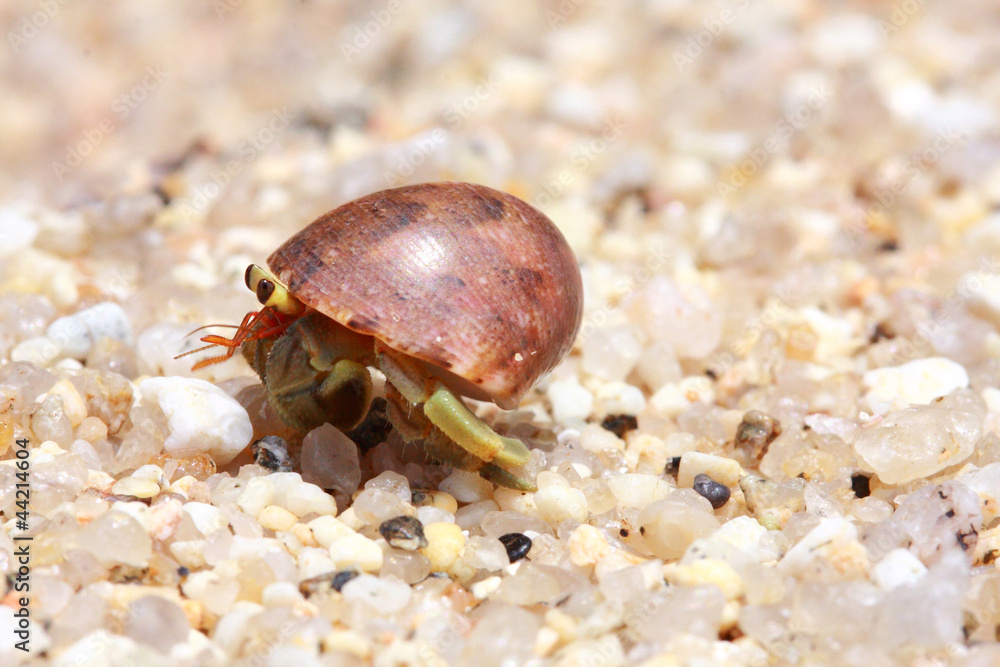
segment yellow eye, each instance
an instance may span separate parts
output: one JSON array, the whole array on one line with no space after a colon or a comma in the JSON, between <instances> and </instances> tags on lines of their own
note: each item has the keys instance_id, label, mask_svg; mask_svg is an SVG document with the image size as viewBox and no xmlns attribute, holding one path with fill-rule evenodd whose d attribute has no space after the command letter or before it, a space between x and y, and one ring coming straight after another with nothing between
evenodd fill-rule
<instances>
[{"instance_id":1,"label":"yellow eye","mask_svg":"<svg viewBox=\"0 0 1000 667\"><path fill-rule=\"evenodd\" d=\"M245 282L248 288L256 294L259 302L265 306L287 315L297 315L302 313L305 307L301 302L290 293L286 287L265 269L252 263L247 269L245 275Z\"/></svg>"}]
</instances>

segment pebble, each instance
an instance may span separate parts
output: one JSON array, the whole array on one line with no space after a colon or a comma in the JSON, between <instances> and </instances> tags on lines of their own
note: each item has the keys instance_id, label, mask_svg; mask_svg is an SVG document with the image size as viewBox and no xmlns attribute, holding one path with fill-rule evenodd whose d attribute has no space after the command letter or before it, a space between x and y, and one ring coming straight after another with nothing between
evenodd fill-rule
<instances>
[{"instance_id":1,"label":"pebble","mask_svg":"<svg viewBox=\"0 0 1000 667\"><path fill-rule=\"evenodd\" d=\"M398 516L382 523L379 527L378 531L391 547L408 551L414 551L428 546L422 524L417 518L409 516Z\"/></svg>"},{"instance_id":2,"label":"pebble","mask_svg":"<svg viewBox=\"0 0 1000 667\"><path fill-rule=\"evenodd\" d=\"M13 203L0 207L0 257L10 257L30 247L34 242L39 232L39 224L28 216L23 206Z\"/></svg>"},{"instance_id":3,"label":"pebble","mask_svg":"<svg viewBox=\"0 0 1000 667\"><path fill-rule=\"evenodd\" d=\"M160 493L160 485L154 481L146 479L137 479L134 477L126 477L115 482L112 487L112 493L116 495L125 496L130 496L141 499L152 498L156 496Z\"/></svg>"},{"instance_id":4,"label":"pebble","mask_svg":"<svg viewBox=\"0 0 1000 667\"><path fill-rule=\"evenodd\" d=\"M240 494L236 502L243 511L252 516L257 517L265 507L272 504L275 496L274 483L264 476L249 479Z\"/></svg>"},{"instance_id":5,"label":"pebble","mask_svg":"<svg viewBox=\"0 0 1000 667\"><path fill-rule=\"evenodd\" d=\"M625 507L634 507L642 510L654 502L664 499L669 495L672 487L668 482L660 477L649 474L627 473L607 478L607 485L619 504Z\"/></svg>"},{"instance_id":6,"label":"pebble","mask_svg":"<svg viewBox=\"0 0 1000 667\"><path fill-rule=\"evenodd\" d=\"M707 499L712 505L713 509L719 509L727 503L731 495L730 488L712 479L707 474L701 473L695 476L692 487L695 491Z\"/></svg>"},{"instance_id":7,"label":"pebble","mask_svg":"<svg viewBox=\"0 0 1000 667\"><path fill-rule=\"evenodd\" d=\"M439 489L453 497L457 502L466 503L474 503L493 498L493 485L475 473L459 469L455 469L451 474L440 482Z\"/></svg>"},{"instance_id":8,"label":"pebble","mask_svg":"<svg viewBox=\"0 0 1000 667\"><path fill-rule=\"evenodd\" d=\"M667 561L681 558L689 546L697 539L708 536L718 529L720 524L707 500L690 490L676 490L665 499L654 502L640 512L638 522L643 540L654 556Z\"/></svg>"},{"instance_id":9,"label":"pebble","mask_svg":"<svg viewBox=\"0 0 1000 667\"><path fill-rule=\"evenodd\" d=\"M355 566L365 572L377 572L383 565L383 552L378 543L362 535L352 532L333 541L328 547L331 558L338 569L342 569Z\"/></svg>"},{"instance_id":10,"label":"pebble","mask_svg":"<svg viewBox=\"0 0 1000 667\"><path fill-rule=\"evenodd\" d=\"M52 322L46 330L46 337L58 346L61 354L82 361L97 341L106 336L129 345L133 344L132 328L128 317L120 305L112 302L103 302L71 315L59 318Z\"/></svg>"},{"instance_id":11,"label":"pebble","mask_svg":"<svg viewBox=\"0 0 1000 667\"><path fill-rule=\"evenodd\" d=\"M902 484L929 476L945 468L962 462L971 456L982 431L986 410L982 400L970 390L958 390L940 400L928 405L912 407L889 413L880 419L874 420L858 431L853 446L856 453L885 484Z\"/></svg>"},{"instance_id":12,"label":"pebble","mask_svg":"<svg viewBox=\"0 0 1000 667\"><path fill-rule=\"evenodd\" d=\"M551 405L552 415L557 422L583 421L592 414L594 403L594 395L574 378L566 380L557 380L550 383L546 393Z\"/></svg>"},{"instance_id":13,"label":"pebble","mask_svg":"<svg viewBox=\"0 0 1000 667\"><path fill-rule=\"evenodd\" d=\"M571 534L568 541L568 549L571 563L579 567L592 567L604 558L612 553L614 549L608 541L603 532L597 528L588 524L581 524Z\"/></svg>"},{"instance_id":14,"label":"pebble","mask_svg":"<svg viewBox=\"0 0 1000 667\"><path fill-rule=\"evenodd\" d=\"M49 395L58 395L62 400L63 410L73 428L77 427L88 417L86 401L74 385L67 379L63 379L56 383L48 392Z\"/></svg>"},{"instance_id":15,"label":"pebble","mask_svg":"<svg viewBox=\"0 0 1000 667\"><path fill-rule=\"evenodd\" d=\"M618 414L635 415L642 413L646 405L646 398L642 391L636 386L622 382L610 382L599 387L594 394L594 403L593 412L595 416L602 418L606 416Z\"/></svg>"},{"instance_id":16,"label":"pebble","mask_svg":"<svg viewBox=\"0 0 1000 667\"><path fill-rule=\"evenodd\" d=\"M688 564L680 563L667 564L664 568L664 578L672 584L680 586L693 586L710 585L719 588L727 600L734 600L740 597L744 591L743 579L730 563L717 559L706 558L695 560Z\"/></svg>"},{"instance_id":17,"label":"pebble","mask_svg":"<svg viewBox=\"0 0 1000 667\"><path fill-rule=\"evenodd\" d=\"M744 473L740 465L736 460L725 457L693 451L689 451L681 455L678 471L678 486L689 488L693 486L696 477L701 474L705 474L713 480L727 487L736 486Z\"/></svg>"},{"instance_id":18,"label":"pebble","mask_svg":"<svg viewBox=\"0 0 1000 667\"><path fill-rule=\"evenodd\" d=\"M779 568L787 575L799 575L808 572L815 572L817 568L828 567L840 575L859 574L866 574L869 568L868 557L864 546L859 543L857 525L846 519L837 517L821 518L819 524L789 549L779 563Z\"/></svg>"},{"instance_id":19,"label":"pebble","mask_svg":"<svg viewBox=\"0 0 1000 667\"><path fill-rule=\"evenodd\" d=\"M879 415L911 406L929 404L935 399L947 395L956 389L968 387L970 382L968 374L963 366L949 359L942 357L933 357L913 361L897 366L874 369L865 373L862 379L862 384L867 390L862 398L863 402L873 414Z\"/></svg>"},{"instance_id":20,"label":"pebble","mask_svg":"<svg viewBox=\"0 0 1000 667\"><path fill-rule=\"evenodd\" d=\"M216 507L210 504L192 501L183 504L183 510L191 519L196 527L204 536L208 536L217 530L228 528L229 522L223 511Z\"/></svg>"},{"instance_id":21,"label":"pebble","mask_svg":"<svg viewBox=\"0 0 1000 667\"><path fill-rule=\"evenodd\" d=\"M870 572L870 579L883 590L887 592L904 585L911 585L927 573L927 568L916 556L907 549L897 548L886 553L872 568Z\"/></svg>"},{"instance_id":22,"label":"pebble","mask_svg":"<svg viewBox=\"0 0 1000 667\"><path fill-rule=\"evenodd\" d=\"M341 592L345 600L352 601L360 601L368 604L375 613L383 615L393 614L403 609L410 602L413 592L410 586L393 578L384 579L368 574L362 574L351 579L342 586Z\"/></svg>"},{"instance_id":23,"label":"pebble","mask_svg":"<svg viewBox=\"0 0 1000 667\"><path fill-rule=\"evenodd\" d=\"M261 526L272 531L288 531L297 523L298 519L295 514L281 507L274 505L269 505L262 510L257 517L257 519Z\"/></svg>"},{"instance_id":24,"label":"pebble","mask_svg":"<svg viewBox=\"0 0 1000 667\"><path fill-rule=\"evenodd\" d=\"M498 538L505 548L511 564L526 557L530 551L532 544L531 538L521 533L507 533Z\"/></svg>"},{"instance_id":25,"label":"pebble","mask_svg":"<svg viewBox=\"0 0 1000 667\"><path fill-rule=\"evenodd\" d=\"M595 330L588 336L583 336L581 366L586 373L608 381L613 387L628 387L623 381L633 369L639 359L642 349L634 327L630 325L619 325ZM604 401L612 404L615 400L615 390L611 389L605 394ZM634 402L638 400L644 402L640 391L637 399L634 394L624 399ZM615 408L615 412L629 411ZM597 401L601 401L600 394ZM619 401L621 399L619 388Z\"/></svg>"},{"instance_id":26,"label":"pebble","mask_svg":"<svg viewBox=\"0 0 1000 667\"><path fill-rule=\"evenodd\" d=\"M214 384L194 378L174 377L155 377L143 380L139 385L139 391L144 401L157 405L166 417L169 434L163 446L166 453L177 458L189 457L205 452L220 466L228 464L249 444L253 434L253 428L246 410L234 399Z\"/></svg>"},{"instance_id":27,"label":"pebble","mask_svg":"<svg viewBox=\"0 0 1000 667\"><path fill-rule=\"evenodd\" d=\"M320 575L303 580L300 584L299 591L307 597L313 594L327 590L333 590L340 593L344 585L361 574L357 570L348 569Z\"/></svg>"},{"instance_id":28,"label":"pebble","mask_svg":"<svg viewBox=\"0 0 1000 667\"><path fill-rule=\"evenodd\" d=\"M292 462L288 452L288 444L283 438L271 435L254 441L251 445L251 451L256 464L272 472L292 472Z\"/></svg>"},{"instance_id":29,"label":"pebble","mask_svg":"<svg viewBox=\"0 0 1000 667\"><path fill-rule=\"evenodd\" d=\"M424 533L429 545L419 550L430 562L432 571L442 572L446 571L455 563L465 546L466 538L460 527L452 523L437 523L424 526Z\"/></svg>"},{"instance_id":30,"label":"pebble","mask_svg":"<svg viewBox=\"0 0 1000 667\"><path fill-rule=\"evenodd\" d=\"M327 489L335 489L349 495L357 490L361 481L358 447L353 441L332 425L326 424L311 431L304 437L300 457L302 472L305 479Z\"/></svg>"},{"instance_id":31,"label":"pebble","mask_svg":"<svg viewBox=\"0 0 1000 667\"><path fill-rule=\"evenodd\" d=\"M540 517L552 525L557 525L566 520L581 522L586 521L588 514L588 508L586 496L581 490L564 485L552 485L538 490L534 496L534 503Z\"/></svg>"}]
</instances>

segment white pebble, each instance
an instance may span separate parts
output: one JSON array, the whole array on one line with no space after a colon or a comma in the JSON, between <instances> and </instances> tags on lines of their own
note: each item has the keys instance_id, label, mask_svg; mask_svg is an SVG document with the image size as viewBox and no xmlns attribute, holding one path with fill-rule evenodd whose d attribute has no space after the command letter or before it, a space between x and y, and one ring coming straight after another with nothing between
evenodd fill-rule
<instances>
[{"instance_id":1,"label":"white pebble","mask_svg":"<svg viewBox=\"0 0 1000 667\"><path fill-rule=\"evenodd\" d=\"M870 573L870 579L884 591L890 591L902 585L912 584L926 574L927 568L918 558L907 549L897 548L885 554L879 562L875 564Z\"/></svg>"},{"instance_id":2,"label":"white pebble","mask_svg":"<svg viewBox=\"0 0 1000 667\"><path fill-rule=\"evenodd\" d=\"M567 519L579 522L586 521L588 514L588 507L585 494L578 489L556 484L541 489L535 493L534 498L535 505L541 518L553 525L557 525Z\"/></svg>"},{"instance_id":3,"label":"white pebble","mask_svg":"<svg viewBox=\"0 0 1000 667\"><path fill-rule=\"evenodd\" d=\"M400 611L409 603L412 593L410 586L393 578L384 579L370 575L359 575L345 584L342 589L342 594L346 600L362 601L371 606L377 614L390 614Z\"/></svg>"},{"instance_id":4,"label":"white pebble","mask_svg":"<svg viewBox=\"0 0 1000 667\"><path fill-rule=\"evenodd\" d=\"M274 498L275 494L274 484L265 477L254 477L249 480L237 500L237 504L243 511L252 516L257 517L264 508L271 504Z\"/></svg>"},{"instance_id":5,"label":"white pebble","mask_svg":"<svg viewBox=\"0 0 1000 667\"><path fill-rule=\"evenodd\" d=\"M378 543L362 535L356 533L352 533L335 540L329 547L330 556L338 569L355 566L366 572L376 572L382 567L383 559L383 552Z\"/></svg>"},{"instance_id":6,"label":"white pebble","mask_svg":"<svg viewBox=\"0 0 1000 667\"><path fill-rule=\"evenodd\" d=\"M73 384L67 379L63 379L56 383L48 392L49 395L57 395L62 398L63 410L65 414L74 428L78 426L88 415L86 403L83 397Z\"/></svg>"},{"instance_id":7,"label":"white pebble","mask_svg":"<svg viewBox=\"0 0 1000 667\"><path fill-rule=\"evenodd\" d=\"M164 444L164 451L175 457L189 457L201 453L207 453L220 466L227 464L241 452L251 441L253 430L247 411L234 399L217 386L203 380L179 377L154 377L142 381L138 387L143 400L157 404L167 418L169 434Z\"/></svg>"},{"instance_id":8,"label":"white pebble","mask_svg":"<svg viewBox=\"0 0 1000 667\"><path fill-rule=\"evenodd\" d=\"M581 367L586 373L611 381L620 382L625 379L635 366L643 349L631 325L620 325L597 329L583 339Z\"/></svg>"},{"instance_id":9,"label":"white pebble","mask_svg":"<svg viewBox=\"0 0 1000 667\"><path fill-rule=\"evenodd\" d=\"M670 493L671 487L667 481L657 476L646 474L628 473L609 478L606 483L620 505L642 509L656 501L664 499Z\"/></svg>"},{"instance_id":10,"label":"white pebble","mask_svg":"<svg viewBox=\"0 0 1000 667\"><path fill-rule=\"evenodd\" d=\"M567 380L559 380L551 382L547 390L547 395L552 406L552 412L554 419L558 422L566 422L570 420L584 420L592 413L594 402L594 397L592 393L581 385L575 378Z\"/></svg>"},{"instance_id":11,"label":"white pebble","mask_svg":"<svg viewBox=\"0 0 1000 667\"><path fill-rule=\"evenodd\" d=\"M45 335L60 347L62 354L80 360L84 359L94 344L103 337L109 337L132 346L133 340L131 325L127 316L121 306L112 302L103 302L71 315L59 318L50 324Z\"/></svg>"},{"instance_id":12,"label":"white pebble","mask_svg":"<svg viewBox=\"0 0 1000 667\"><path fill-rule=\"evenodd\" d=\"M40 367L46 367L59 356L61 349L54 341L44 336L40 336L27 339L17 344L11 351L10 355L12 361L22 361L32 363Z\"/></svg>"},{"instance_id":13,"label":"white pebble","mask_svg":"<svg viewBox=\"0 0 1000 667\"><path fill-rule=\"evenodd\" d=\"M464 503L471 503L489 499L493 497L493 488L492 484L475 473L456 469L440 483L438 488L454 497L458 501Z\"/></svg>"},{"instance_id":14,"label":"white pebble","mask_svg":"<svg viewBox=\"0 0 1000 667\"><path fill-rule=\"evenodd\" d=\"M695 476L702 473L708 475L711 479L728 487L735 487L742 475L742 468L736 460L729 458L692 451L684 453L681 457L678 472L678 486L685 488L692 487Z\"/></svg>"},{"instance_id":15,"label":"white pebble","mask_svg":"<svg viewBox=\"0 0 1000 667\"><path fill-rule=\"evenodd\" d=\"M112 485L112 493L116 495L129 496L133 496L137 498L152 498L159 494L161 488L157 483L150 480L128 477L119 480Z\"/></svg>"},{"instance_id":16,"label":"white pebble","mask_svg":"<svg viewBox=\"0 0 1000 667\"><path fill-rule=\"evenodd\" d=\"M224 513L218 508L210 504L192 501L188 502L183 505L183 510L191 519L196 527L203 535L207 536L219 529L226 528L229 524L228 520Z\"/></svg>"},{"instance_id":17,"label":"white pebble","mask_svg":"<svg viewBox=\"0 0 1000 667\"><path fill-rule=\"evenodd\" d=\"M884 414L892 410L897 410L917 404L927 404L939 397L945 396L956 389L968 387L970 380L966 370L960 364L943 357L933 357L912 361L898 366L873 369L864 374L862 382L868 390L861 400L873 414Z\"/></svg>"},{"instance_id":18,"label":"white pebble","mask_svg":"<svg viewBox=\"0 0 1000 667\"><path fill-rule=\"evenodd\" d=\"M276 495L275 502L299 517L311 514L335 516L337 512L336 500L319 487L310 483L303 482L286 491L282 497Z\"/></svg>"},{"instance_id":19,"label":"white pebble","mask_svg":"<svg viewBox=\"0 0 1000 667\"><path fill-rule=\"evenodd\" d=\"M328 548L335 542L340 539L355 534L355 531L334 516L326 515L314 519L307 524L317 542L322 546Z\"/></svg>"},{"instance_id":20,"label":"white pebble","mask_svg":"<svg viewBox=\"0 0 1000 667\"><path fill-rule=\"evenodd\" d=\"M21 206L12 204L0 208L0 257L9 257L31 246L39 233L39 224L28 217Z\"/></svg>"},{"instance_id":21,"label":"white pebble","mask_svg":"<svg viewBox=\"0 0 1000 667\"><path fill-rule=\"evenodd\" d=\"M297 517L291 512L281 507L275 505L271 505L264 508L257 517L258 521L262 527L275 531L289 531L297 522Z\"/></svg>"},{"instance_id":22,"label":"white pebble","mask_svg":"<svg viewBox=\"0 0 1000 667\"><path fill-rule=\"evenodd\" d=\"M595 401L593 411L596 417L602 418L608 415L639 415L644 409L647 402L643 393L639 388L624 382L610 382L600 387L594 394Z\"/></svg>"}]
</instances>

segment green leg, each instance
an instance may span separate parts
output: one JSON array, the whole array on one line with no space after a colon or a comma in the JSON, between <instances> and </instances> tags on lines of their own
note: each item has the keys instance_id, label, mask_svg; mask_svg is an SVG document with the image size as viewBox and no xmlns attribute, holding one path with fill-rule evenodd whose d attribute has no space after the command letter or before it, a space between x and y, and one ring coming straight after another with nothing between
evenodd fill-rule
<instances>
[{"instance_id":1,"label":"green leg","mask_svg":"<svg viewBox=\"0 0 1000 667\"><path fill-rule=\"evenodd\" d=\"M395 390L412 406L423 404L423 415L444 438L434 437L432 433L417 427L429 446L431 455L468 470L481 470L491 481L514 488L534 488L531 483L520 479L505 470L522 465L530 459L529 449L519 440L501 436L471 412L464 402L434 378L428 376L417 363L377 343L376 354L379 366Z\"/></svg>"}]
</instances>

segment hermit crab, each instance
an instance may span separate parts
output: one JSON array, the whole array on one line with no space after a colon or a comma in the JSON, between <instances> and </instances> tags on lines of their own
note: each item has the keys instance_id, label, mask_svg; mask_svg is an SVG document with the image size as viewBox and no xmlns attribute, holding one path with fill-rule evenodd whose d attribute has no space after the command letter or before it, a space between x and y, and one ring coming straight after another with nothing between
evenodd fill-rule
<instances>
[{"instance_id":1,"label":"hermit crab","mask_svg":"<svg viewBox=\"0 0 1000 667\"><path fill-rule=\"evenodd\" d=\"M386 377L387 415L405 441L422 441L430 458L478 473L492 482L512 488L533 489L533 482L515 473L530 457L522 441L499 435L469 409L460 396L491 401L506 409L514 408L534 383L558 363L572 345L582 318L582 281L576 259L560 232L546 216L518 198L481 185L443 181L379 191L329 211L285 242L267 260L268 268L250 265L245 280L263 307L247 315L232 338L209 334L202 341L227 348L227 353L197 362L196 368L229 358L239 349L261 378L270 404L287 424L303 433L327 422L346 431L361 422L373 398L369 367L377 367Z\"/></svg>"}]
</instances>

